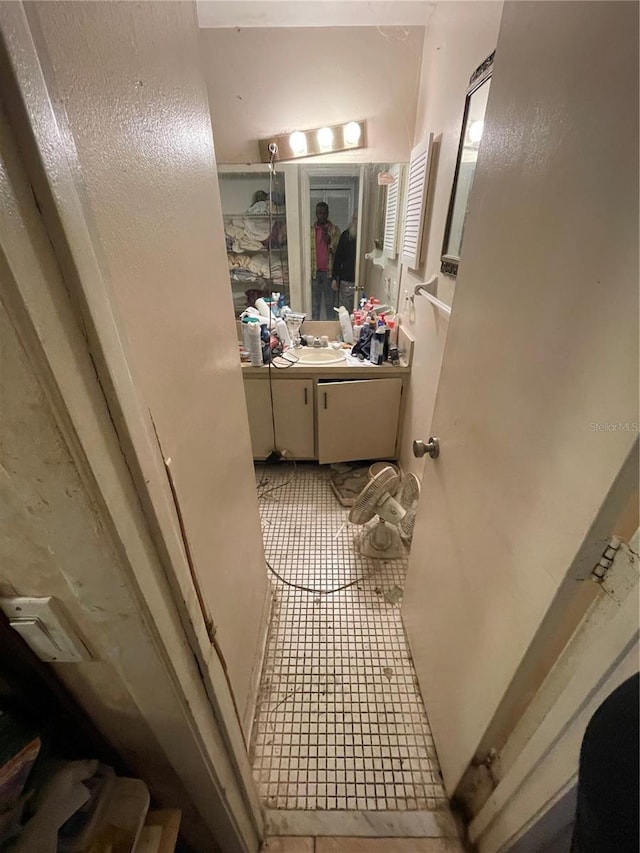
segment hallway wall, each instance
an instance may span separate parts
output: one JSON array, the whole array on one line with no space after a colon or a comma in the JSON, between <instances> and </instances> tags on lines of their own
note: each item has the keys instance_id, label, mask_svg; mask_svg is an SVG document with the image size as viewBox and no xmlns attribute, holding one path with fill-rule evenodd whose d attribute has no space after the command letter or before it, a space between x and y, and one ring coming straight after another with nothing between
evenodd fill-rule
<instances>
[{"instance_id":1,"label":"hallway wall","mask_svg":"<svg viewBox=\"0 0 640 853\"><path fill-rule=\"evenodd\" d=\"M168 755L158 740L158 718L171 716L174 741L182 737L181 722L170 699L172 691L134 597L124 584L122 564L56 423L48 400L3 303L9 300L7 283L4 278L0 306L0 506L0 595L54 596L93 655L92 661L47 664L74 695L108 742L113 745L127 765L146 782L161 805L183 809L183 831L200 851L210 850L213 840ZM128 681L123 649L137 649L137 691ZM153 696L157 711L153 720L140 701L139 690ZM183 753L188 754L186 742L181 740Z\"/></svg>"},{"instance_id":2,"label":"hallway wall","mask_svg":"<svg viewBox=\"0 0 640 853\"><path fill-rule=\"evenodd\" d=\"M106 2L69 3L41 2L28 10L49 87L56 93L60 122L75 151L88 219L105 278L110 284L112 301L138 392L153 417L164 458L170 458L176 491L198 580L211 613L240 713L245 712L250 696L263 635L267 587L249 438L228 275L208 103L198 57L198 30L194 4L177 2L114 3Z\"/></svg>"}]
</instances>

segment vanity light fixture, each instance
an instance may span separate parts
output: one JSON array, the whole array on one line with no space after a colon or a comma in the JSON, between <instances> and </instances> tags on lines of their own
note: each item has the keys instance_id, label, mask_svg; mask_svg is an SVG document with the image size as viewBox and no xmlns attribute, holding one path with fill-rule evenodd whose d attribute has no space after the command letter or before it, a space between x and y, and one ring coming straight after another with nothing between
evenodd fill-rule
<instances>
[{"instance_id":1,"label":"vanity light fixture","mask_svg":"<svg viewBox=\"0 0 640 853\"><path fill-rule=\"evenodd\" d=\"M319 147L323 151L328 151L332 150L334 135L330 127L323 127L317 131L317 139Z\"/></svg>"},{"instance_id":2,"label":"vanity light fixture","mask_svg":"<svg viewBox=\"0 0 640 853\"><path fill-rule=\"evenodd\" d=\"M307 154L307 140L305 134L295 130L289 137L289 145L294 157L303 156Z\"/></svg>"},{"instance_id":3,"label":"vanity light fixture","mask_svg":"<svg viewBox=\"0 0 640 853\"><path fill-rule=\"evenodd\" d=\"M346 145L355 146L359 141L362 134L362 128L358 122L353 121L346 124L343 129L343 138Z\"/></svg>"},{"instance_id":4,"label":"vanity light fixture","mask_svg":"<svg viewBox=\"0 0 640 853\"><path fill-rule=\"evenodd\" d=\"M344 124L322 127L305 131L296 130L290 133L264 139L259 141L262 162L270 162L272 158L269 146L276 145L279 160L289 160L316 155L366 147L365 132L366 126L364 121L351 121Z\"/></svg>"}]
</instances>

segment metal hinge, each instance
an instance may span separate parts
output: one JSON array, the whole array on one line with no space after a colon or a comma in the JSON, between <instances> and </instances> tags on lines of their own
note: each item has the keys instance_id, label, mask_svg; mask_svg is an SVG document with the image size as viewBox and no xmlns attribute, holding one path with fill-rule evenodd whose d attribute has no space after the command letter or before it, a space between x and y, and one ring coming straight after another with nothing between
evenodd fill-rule
<instances>
[{"instance_id":1,"label":"metal hinge","mask_svg":"<svg viewBox=\"0 0 640 853\"><path fill-rule=\"evenodd\" d=\"M611 568L613 564L616 555L623 541L618 536L613 536L606 547L602 556L592 571L592 577L598 582L602 581Z\"/></svg>"},{"instance_id":2,"label":"metal hinge","mask_svg":"<svg viewBox=\"0 0 640 853\"><path fill-rule=\"evenodd\" d=\"M613 536L604 551L602 556L592 571L591 575L593 580L600 585L607 594L615 600L621 602L638 582L639 574L638 568L639 564L638 555L619 537Z\"/></svg>"}]
</instances>

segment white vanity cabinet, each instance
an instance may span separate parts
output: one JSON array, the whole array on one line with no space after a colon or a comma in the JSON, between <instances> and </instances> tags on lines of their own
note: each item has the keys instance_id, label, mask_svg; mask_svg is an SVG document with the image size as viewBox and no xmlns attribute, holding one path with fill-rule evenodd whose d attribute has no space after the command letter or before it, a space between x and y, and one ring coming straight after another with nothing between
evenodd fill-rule
<instances>
[{"instance_id":1,"label":"white vanity cabinet","mask_svg":"<svg viewBox=\"0 0 640 853\"><path fill-rule=\"evenodd\" d=\"M373 379L336 381L319 380L316 387L317 435L317 458L320 463L327 463L386 458L395 458L403 382L402 378Z\"/></svg>"},{"instance_id":2,"label":"white vanity cabinet","mask_svg":"<svg viewBox=\"0 0 640 853\"><path fill-rule=\"evenodd\" d=\"M275 418L275 426L278 449L290 451L296 460L306 460L315 459L314 384L312 379L300 379L287 377L284 381L275 379L270 383L268 378L245 378L244 387L254 459L265 459L274 448L270 393L270 384L273 391L273 406Z\"/></svg>"},{"instance_id":3,"label":"white vanity cabinet","mask_svg":"<svg viewBox=\"0 0 640 853\"><path fill-rule=\"evenodd\" d=\"M397 458L404 385L408 378L408 370L399 369L394 375L378 378L383 369L385 373L394 372L391 368L374 368L306 371L304 376L294 375L295 368L285 371L273 370L270 383L266 368L244 367L244 387L254 460L264 460L274 448L270 385L272 390L277 450L289 450L296 460L317 460L321 463ZM363 370L370 375L361 378Z\"/></svg>"}]
</instances>

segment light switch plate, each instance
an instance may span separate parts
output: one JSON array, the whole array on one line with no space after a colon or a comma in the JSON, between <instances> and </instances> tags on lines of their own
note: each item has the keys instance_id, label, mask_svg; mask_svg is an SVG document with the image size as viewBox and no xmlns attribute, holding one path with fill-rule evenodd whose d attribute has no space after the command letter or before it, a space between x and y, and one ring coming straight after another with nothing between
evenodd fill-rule
<instances>
[{"instance_id":1,"label":"light switch plate","mask_svg":"<svg viewBox=\"0 0 640 853\"><path fill-rule=\"evenodd\" d=\"M11 626L16 630L39 658L47 662L78 662L91 660L92 656L68 617L59 601L50 596L41 598L27 597L0 598L0 608L8 618Z\"/></svg>"}]
</instances>

